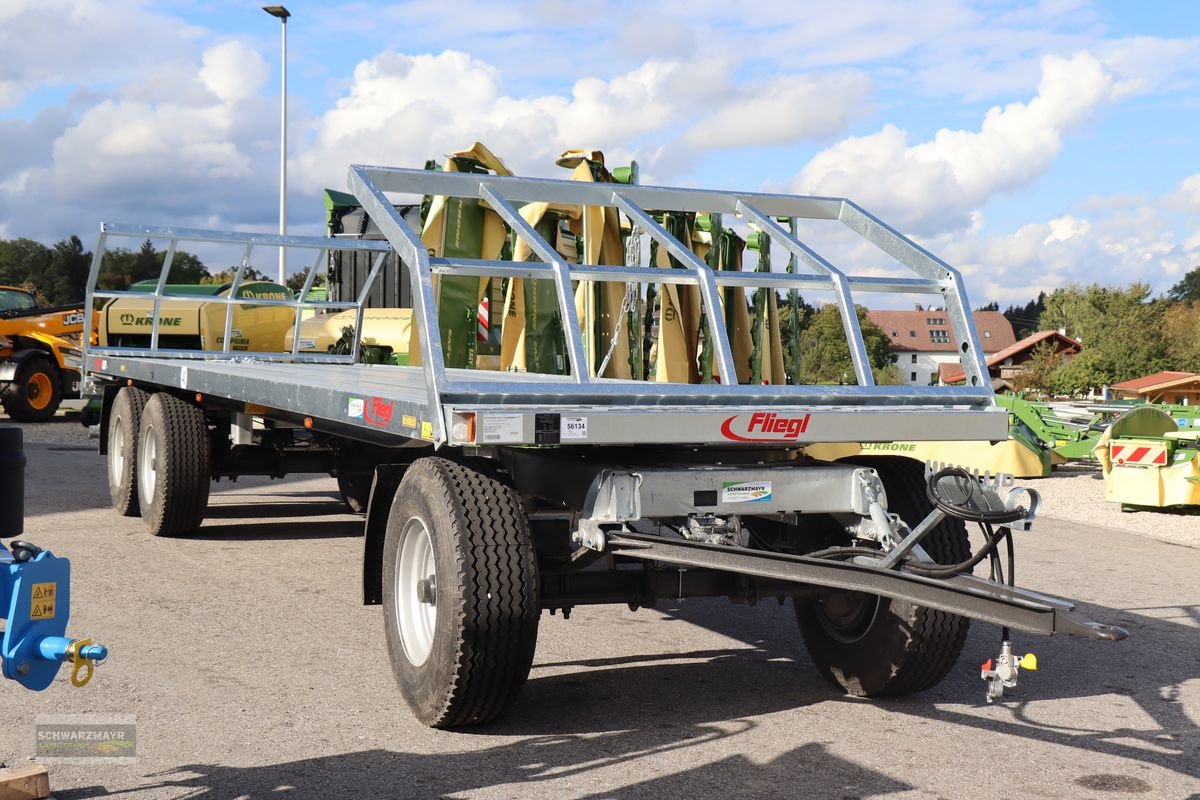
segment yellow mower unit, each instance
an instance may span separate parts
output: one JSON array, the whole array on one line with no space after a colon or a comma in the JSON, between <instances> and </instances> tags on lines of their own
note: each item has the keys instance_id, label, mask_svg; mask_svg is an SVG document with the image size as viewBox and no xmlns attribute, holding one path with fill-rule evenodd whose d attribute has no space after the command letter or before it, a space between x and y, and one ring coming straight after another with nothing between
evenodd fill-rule
<instances>
[{"instance_id":1,"label":"yellow mower unit","mask_svg":"<svg viewBox=\"0 0 1200 800\"><path fill-rule=\"evenodd\" d=\"M1122 510L1135 510L1140 507L1157 508L1200 505L1200 429L1181 430L1174 419L1164 411L1151 407L1139 407L1122 414L1097 441L1094 452L1102 467L1105 484L1105 500L1122 504Z\"/></svg>"}]
</instances>

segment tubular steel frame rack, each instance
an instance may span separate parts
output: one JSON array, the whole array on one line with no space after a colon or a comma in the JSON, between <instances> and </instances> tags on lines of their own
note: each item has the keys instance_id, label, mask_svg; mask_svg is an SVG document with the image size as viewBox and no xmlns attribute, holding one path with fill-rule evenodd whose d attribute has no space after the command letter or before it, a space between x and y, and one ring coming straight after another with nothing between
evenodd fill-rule
<instances>
[{"instance_id":1,"label":"tubular steel frame rack","mask_svg":"<svg viewBox=\"0 0 1200 800\"><path fill-rule=\"evenodd\" d=\"M816 442L962 439L999 440L1007 436L1007 411L996 406L965 289L956 270L846 199L518 178L368 166L352 166L349 187L388 241L236 233L103 224L90 271L87 304L124 297L152 298L154 311L149 348L90 346L93 320L85 315L85 377L144 380L325 421L365 439L386 442L399 436L453 445L606 444L802 444ZM831 291L836 299L858 386L685 384L592 377L589 373L571 283L581 280L698 286L720 375L736 375L730 341L719 312L721 287L737 287ZM448 368L443 357L432 276L436 274L554 280L571 372L557 375ZM964 387L875 386L854 303L854 292L938 295L942 299L966 377ZM355 309L360 331L367 297L391 248L409 271L423 366L358 365L358 341L348 355L299 353L301 311ZM570 265L517 211L528 202L616 207L685 267ZM386 193L463 197L483 200L529 246L540 263L430 257L418 234L399 215ZM810 270L810 274L713 270L653 218L662 210L733 215L751 223ZM778 223L778 219L837 220L913 272L916 277L888 278L847 275ZM185 241L244 246L241 262L226 296L203 297L171 293L167 278L178 244ZM158 313L163 299L226 304L225 335L222 351L161 349ZM237 297L255 247L286 247L317 251L297 300ZM97 289L109 237L170 240L162 271L153 292ZM291 353L231 352L233 305L284 306L296 311ZM331 250L375 253L370 274L353 302L303 300ZM806 419L802 431L772 436L745 436L751 415L764 412ZM564 443L551 416L584 421ZM472 434L455 421L473 418Z\"/></svg>"}]
</instances>

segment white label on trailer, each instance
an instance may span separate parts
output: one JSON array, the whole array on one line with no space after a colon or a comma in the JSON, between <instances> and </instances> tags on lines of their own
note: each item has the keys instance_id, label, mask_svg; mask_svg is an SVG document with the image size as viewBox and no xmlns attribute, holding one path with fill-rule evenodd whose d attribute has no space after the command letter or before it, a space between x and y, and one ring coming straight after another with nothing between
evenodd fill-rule
<instances>
[{"instance_id":1,"label":"white label on trailer","mask_svg":"<svg viewBox=\"0 0 1200 800\"><path fill-rule=\"evenodd\" d=\"M588 434L588 424L587 417L574 417L562 416L561 421L560 436L561 440L579 440L586 439Z\"/></svg>"},{"instance_id":2,"label":"white label on trailer","mask_svg":"<svg viewBox=\"0 0 1200 800\"><path fill-rule=\"evenodd\" d=\"M729 482L723 483L721 495L721 504L767 501L772 498L772 483L768 481L758 481L754 482Z\"/></svg>"},{"instance_id":3,"label":"white label on trailer","mask_svg":"<svg viewBox=\"0 0 1200 800\"><path fill-rule=\"evenodd\" d=\"M519 414L480 414L479 419L479 437L478 442L482 444L517 443L522 440L523 432L523 416Z\"/></svg>"},{"instance_id":4,"label":"white label on trailer","mask_svg":"<svg viewBox=\"0 0 1200 800\"><path fill-rule=\"evenodd\" d=\"M365 404L362 398L352 397L348 399L347 413L349 417L357 419L364 419L364 410Z\"/></svg>"},{"instance_id":5,"label":"white label on trailer","mask_svg":"<svg viewBox=\"0 0 1200 800\"><path fill-rule=\"evenodd\" d=\"M186 366L181 368L180 373L180 387L183 389L187 389L188 377L188 369Z\"/></svg>"}]
</instances>

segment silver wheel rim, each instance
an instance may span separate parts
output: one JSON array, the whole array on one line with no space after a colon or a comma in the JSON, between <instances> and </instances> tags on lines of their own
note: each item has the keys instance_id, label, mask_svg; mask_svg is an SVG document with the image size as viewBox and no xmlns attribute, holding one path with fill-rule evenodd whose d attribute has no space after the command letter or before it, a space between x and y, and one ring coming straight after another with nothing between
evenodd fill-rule
<instances>
[{"instance_id":1,"label":"silver wheel rim","mask_svg":"<svg viewBox=\"0 0 1200 800\"><path fill-rule=\"evenodd\" d=\"M148 426L145 430L142 439L136 465L138 474L139 486L142 497L148 501L153 498L157 480L157 465L156 461L157 449L153 428Z\"/></svg>"},{"instance_id":2,"label":"silver wheel rim","mask_svg":"<svg viewBox=\"0 0 1200 800\"><path fill-rule=\"evenodd\" d=\"M124 482L126 463L124 451L126 437L123 418L116 416L109 437L109 465L110 473L114 485L119 486Z\"/></svg>"},{"instance_id":3,"label":"silver wheel rim","mask_svg":"<svg viewBox=\"0 0 1200 800\"><path fill-rule=\"evenodd\" d=\"M395 609L399 636L407 659L416 667L423 665L432 651L437 612L436 599L437 585L435 564L431 538L425 523L418 517L412 517L405 524L396 556Z\"/></svg>"}]
</instances>

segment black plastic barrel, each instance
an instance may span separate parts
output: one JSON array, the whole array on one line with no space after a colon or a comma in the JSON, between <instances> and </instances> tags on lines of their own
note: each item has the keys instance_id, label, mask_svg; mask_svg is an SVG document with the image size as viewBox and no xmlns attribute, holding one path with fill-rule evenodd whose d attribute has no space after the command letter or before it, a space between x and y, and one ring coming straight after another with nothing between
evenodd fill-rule
<instances>
[{"instance_id":1,"label":"black plastic barrel","mask_svg":"<svg viewBox=\"0 0 1200 800\"><path fill-rule=\"evenodd\" d=\"M26 460L23 450L23 437L21 428L8 425L0 425L0 537L6 538L18 536L23 533L24 510L24 475Z\"/></svg>"}]
</instances>

